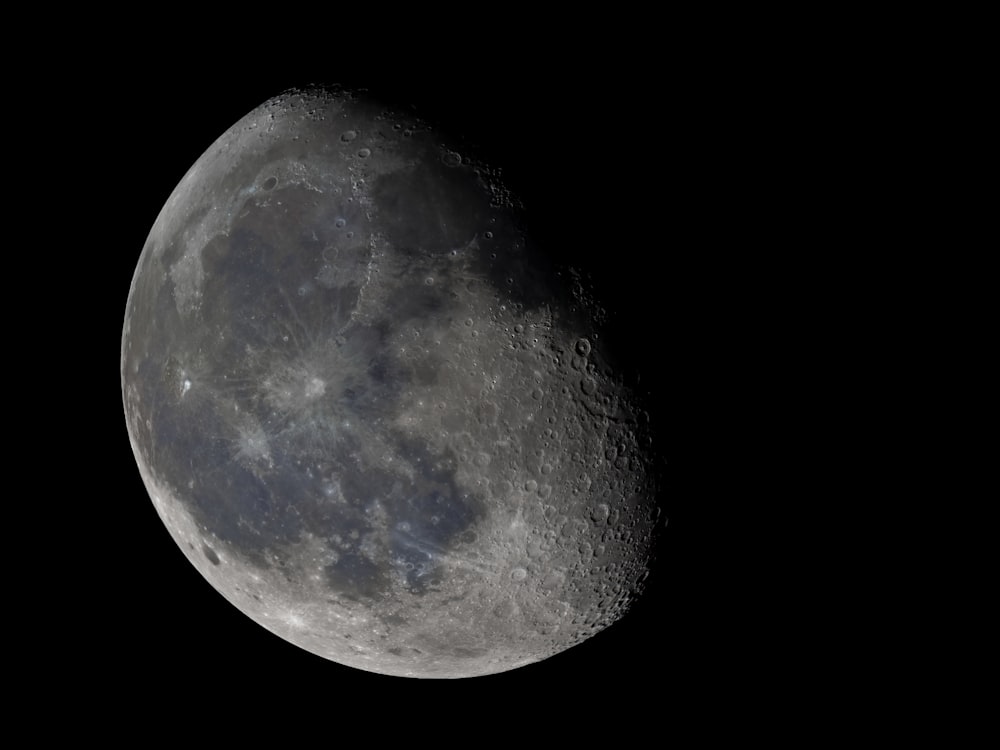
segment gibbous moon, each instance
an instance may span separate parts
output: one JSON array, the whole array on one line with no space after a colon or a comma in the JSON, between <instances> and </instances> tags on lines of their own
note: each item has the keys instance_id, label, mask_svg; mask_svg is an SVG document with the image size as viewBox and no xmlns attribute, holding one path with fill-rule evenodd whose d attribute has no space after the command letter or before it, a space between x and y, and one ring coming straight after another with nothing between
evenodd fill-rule
<instances>
[{"instance_id":1,"label":"gibbous moon","mask_svg":"<svg viewBox=\"0 0 1000 750\"><path fill-rule=\"evenodd\" d=\"M456 678L504 672L560 653L616 621L641 591L659 526L650 419L615 358L604 325L606 310L573 269L554 262L524 228L520 205L496 171L413 116L395 112L367 96L336 88L288 91L250 112L207 149L173 191L151 229L133 278L124 319L121 371L125 417L138 469L162 522L193 565L231 604L274 634L326 659L370 672L424 678Z\"/></svg>"}]
</instances>

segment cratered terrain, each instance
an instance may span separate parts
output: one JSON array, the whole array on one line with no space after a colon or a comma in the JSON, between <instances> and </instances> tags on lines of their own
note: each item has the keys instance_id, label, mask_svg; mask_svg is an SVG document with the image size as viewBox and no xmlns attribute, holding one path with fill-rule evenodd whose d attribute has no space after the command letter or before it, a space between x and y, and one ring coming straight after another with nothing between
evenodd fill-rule
<instances>
[{"instance_id":1,"label":"cratered terrain","mask_svg":"<svg viewBox=\"0 0 1000 750\"><path fill-rule=\"evenodd\" d=\"M234 606L273 633L315 654L366 671L414 677L465 677L507 671L566 650L619 619L642 590L658 532L663 526L655 429L622 347L607 324L613 314L570 261L537 242L500 170L429 123L367 95L334 87L287 91L256 108L224 133L189 170L163 207L142 250L127 301L121 352L122 393L129 436L140 474L162 521L192 564Z\"/></svg>"}]
</instances>

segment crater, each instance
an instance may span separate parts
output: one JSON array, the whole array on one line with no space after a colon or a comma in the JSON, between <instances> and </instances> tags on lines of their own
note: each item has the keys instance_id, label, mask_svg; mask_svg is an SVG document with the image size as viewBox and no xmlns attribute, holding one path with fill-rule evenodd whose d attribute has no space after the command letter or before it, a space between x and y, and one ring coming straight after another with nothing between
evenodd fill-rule
<instances>
[{"instance_id":1,"label":"crater","mask_svg":"<svg viewBox=\"0 0 1000 750\"><path fill-rule=\"evenodd\" d=\"M206 544L203 543L202 550L206 558L214 565L219 566L221 561L216 552L210 547Z\"/></svg>"}]
</instances>

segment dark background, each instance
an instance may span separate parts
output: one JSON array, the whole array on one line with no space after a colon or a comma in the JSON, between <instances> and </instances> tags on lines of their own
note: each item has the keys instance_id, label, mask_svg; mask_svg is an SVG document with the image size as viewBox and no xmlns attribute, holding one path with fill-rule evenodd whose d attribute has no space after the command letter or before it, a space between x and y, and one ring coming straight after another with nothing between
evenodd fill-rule
<instances>
[{"instance_id":1,"label":"dark background","mask_svg":"<svg viewBox=\"0 0 1000 750\"><path fill-rule=\"evenodd\" d=\"M523 712L585 728L584 721L613 722L640 715L678 722L709 714L745 677L731 660L743 612L724 601L733 573L720 570L717 524L731 501L705 475L717 453L719 384L726 380L710 355L724 343L714 339L720 254L712 229L727 221L711 198L719 191L715 123L698 114L702 93L686 89L684 75L667 75L666 63L651 53L639 64L608 67L603 60L520 70L499 69L481 60L446 66L400 65L389 74L370 72L358 65L232 76L157 72L140 86L112 85L102 89L103 107L90 112L86 131L95 154L82 200L101 237L101 311L100 358L87 366L99 377L100 411L108 426L99 445L98 507L74 514L91 538L72 596L86 625L71 656L73 680L85 686L92 675L103 675L101 698L125 707L160 701L215 707L267 703L278 710L347 712L376 696L408 711L469 712L501 722ZM271 635L223 600L184 558L155 513L134 463L122 411L118 369L121 327L131 277L150 227L177 182L214 139L250 110L284 89L314 81L366 88L481 145L534 216L537 233L560 258L588 270L644 380L660 430L658 448L667 468L660 501L670 521L644 595L621 621L583 643L543 662L499 675L460 681L419 681L368 674L323 660Z\"/></svg>"},{"instance_id":2,"label":"dark background","mask_svg":"<svg viewBox=\"0 0 1000 750\"><path fill-rule=\"evenodd\" d=\"M934 104L925 87L954 83L934 39L856 14L808 18L758 9L602 6L558 12L479 4L443 15L422 6L361 7L229 9L222 25L172 6L140 14L44 8L42 22L13 24L4 85L6 373L9 379L4 523L6 663L14 720L28 718L31 731L127 731L140 745L170 729L190 739L200 731L277 728L294 741L304 734L333 744L358 733L368 745L548 744L552 747L665 744L691 735L747 739L754 727L773 735L805 724L810 739L882 711L897 689L877 673L897 634L872 639L879 611L856 593L850 566L866 577L873 570L856 535L871 528L870 507L893 494L888 479L873 484L851 468L878 466L897 438L868 417L895 393L888 381L870 385L877 356L912 311L891 296L922 238L899 238L900 230L926 227L926 196L910 203L895 170L920 193L928 178L922 136ZM506 674L453 682L413 681L368 674L326 662L272 636L226 603L187 562L154 512L131 455L121 401L119 365L121 330L129 283L149 228L178 180L219 134L271 95L314 81L366 87L445 119L493 149L508 181L542 220L542 234L564 240L550 249L589 267L619 317L621 336L650 382L667 474L661 500L670 523L645 596L621 622L561 655ZM884 286L893 319L868 333L867 283L878 298ZM918 102L889 119L900 85ZM911 38L922 53L902 53L882 39ZM894 586L878 575L870 600L891 596ZM893 576L910 562L887 548ZM936 285L920 283L914 290L936 300ZM858 350L855 326L872 339ZM876 261L891 248L884 274ZM907 211L891 208L902 193Z\"/></svg>"}]
</instances>

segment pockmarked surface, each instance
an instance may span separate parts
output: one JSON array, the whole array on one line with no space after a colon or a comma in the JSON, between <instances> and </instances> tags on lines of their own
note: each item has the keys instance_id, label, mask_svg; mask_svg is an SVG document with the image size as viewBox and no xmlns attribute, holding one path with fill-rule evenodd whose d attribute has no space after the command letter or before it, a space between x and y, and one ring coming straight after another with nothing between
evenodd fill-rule
<instances>
[{"instance_id":1,"label":"pockmarked surface","mask_svg":"<svg viewBox=\"0 0 1000 750\"><path fill-rule=\"evenodd\" d=\"M422 122L347 90L289 91L254 110L219 138L186 174L161 211L141 254L128 298L122 343L121 370L125 418L138 468L160 517L189 560L228 601L270 631L320 656L367 671L417 677L464 677L506 671L557 654L617 620L641 591L658 527L662 527L651 460L652 427L641 403L604 352L603 309L574 272L549 260L520 224L520 207L491 167L459 151Z\"/></svg>"}]
</instances>

